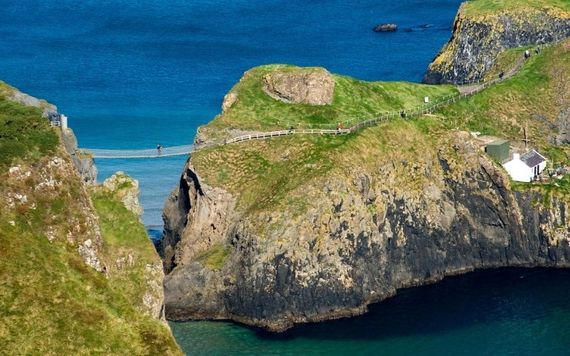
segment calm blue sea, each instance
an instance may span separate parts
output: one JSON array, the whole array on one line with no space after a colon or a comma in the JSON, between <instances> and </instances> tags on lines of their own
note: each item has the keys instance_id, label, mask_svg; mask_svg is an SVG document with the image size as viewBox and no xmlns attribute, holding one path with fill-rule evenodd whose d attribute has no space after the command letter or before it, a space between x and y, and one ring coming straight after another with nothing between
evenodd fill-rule
<instances>
[{"instance_id":1,"label":"calm blue sea","mask_svg":"<svg viewBox=\"0 0 570 356\"><path fill-rule=\"evenodd\" d=\"M420 80L428 64L448 38L460 0L340 1L268 0L264 1L224 0L145 0L41 0L0 0L0 78L26 92L54 103L67 115L83 148L153 148L159 143L166 147L191 143L198 126L206 123L219 113L223 96L247 69L260 64L285 63L326 67L331 71L368 80ZM375 353L394 354L423 352L503 354L513 346L513 354L564 353L568 344L568 303L568 274L545 272L539 275L546 285L565 283L560 289L527 289L514 293L500 288L491 297L495 300L471 310L470 305L482 298L477 280L466 279L457 295L447 289L442 293L418 290L378 306L379 312L363 318L300 328L284 336L274 337L232 324L214 323L174 324L174 330L180 342L189 353L226 354L241 351L248 353ZM156 231L162 229L161 210L166 196L177 184L186 157L158 159L97 161L101 180L118 170L123 170L140 181L145 224ZM396 22L403 31L387 34L372 33L371 28L382 22ZM448 292L466 302L460 305L443 303ZM529 313L538 309L538 316Z\"/></svg>"}]
</instances>

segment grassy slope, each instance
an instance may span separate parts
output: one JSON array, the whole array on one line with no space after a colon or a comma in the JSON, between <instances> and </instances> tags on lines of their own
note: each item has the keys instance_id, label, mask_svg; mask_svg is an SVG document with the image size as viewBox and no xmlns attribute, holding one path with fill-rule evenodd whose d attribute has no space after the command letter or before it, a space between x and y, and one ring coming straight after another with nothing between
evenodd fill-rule
<instances>
[{"instance_id":1,"label":"grassy slope","mask_svg":"<svg viewBox=\"0 0 570 356\"><path fill-rule=\"evenodd\" d=\"M570 57L567 40L566 44L544 49L540 56L532 56L520 73L515 77L488 89L472 97L440 110L440 114L446 118L441 124L449 129L458 127L487 134L499 135L515 141L520 141L523 137L523 127L528 126L534 145L542 149L549 149L547 140L548 134L554 133L548 126L556 120L556 115L562 108L562 90L569 88ZM516 53L520 50L513 50L509 52Z\"/></svg>"},{"instance_id":2,"label":"grassy slope","mask_svg":"<svg viewBox=\"0 0 570 356\"><path fill-rule=\"evenodd\" d=\"M8 166L13 160L18 158L35 159L54 151L58 143L58 139L56 133L50 127L48 120L40 118L42 109L22 106L6 99L4 94L13 89L0 81L0 170Z\"/></svg>"},{"instance_id":3,"label":"grassy slope","mask_svg":"<svg viewBox=\"0 0 570 356\"><path fill-rule=\"evenodd\" d=\"M247 72L239 83L235 85L232 91L238 94L238 100L227 112L219 116L201 131L214 138L222 129L233 128L238 128L242 130L258 130L263 131L285 129L292 127L315 128L336 128L337 123L343 123L347 127L352 122L368 119L387 111L415 108L422 105L425 95L433 98L442 97L454 93L455 89L450 86L432 86L401 82L364 82L349 77L335 75L335 91L332 105L317 106L307 105L291 105L272 99L262 90L262 76L271 71L299 71L298 67L279 65L270 65L255 68Z\"/></svg>"},{"instance_id":4,"label":"grassy slope","mask_svg":"<svg viewBox=\"0 0 570 356\"><path fill-rule=\"evenodd\" d=\"M95 197L105 243L102 257L106 262L113 261L123 248L135 256L137 264L134 269L123 272L110 271L108 279L85 264L77 252L77 244L93 236L93 220L89 218L91 209L88 198L79 179L72 169L68 158L65 166L50 167L52 154L62 157L67 155L58 144L56 133L46 123L39 110L24 108L0 98L0 144L4 158L0 165L0 276L0 343L2 351L11 354L79 354L94 353L117 354L179 354L178 347L165 325L141 312L141 279L138 268L148 262L153 249L140 223L111 197L100 196ZM23 171L34 172L28 176L13 178L7 173L7 167L18 163ZM10 205L9 194L26 194L27 202ZM51 178L63 184L38 190L39 184ZM3 147L23 144L23 149L8 151ZM117 225L123 226L120 234L113 232ZM4 152L10 152L10 160L4 156ZM55 236L54 242L49 242L48 236Z\"/></svg>"},{"instance_id":5,"label":"grassy slope","mask_svg":"<svg viewBox=\"0 0 570 356\"><path fill-rule=\"evenodd\" d=\"M392 165L402 173L397 186L409 190L419 189L424 178L401 166L396 162L410 162L432 155L439 147L448 147L450 133L456 130L475 131L501 136L515 140L522 138L522 128L528 123L537 147L550 153L555 153L558 161L568 161L565 149L550 147L546 141L549 123L555 121L553 115L561 107L556 94L567 79L570 67L567 45L544 50L540 56L533 56L518 76L465 100L443 109L435 115L425 116L410 121L396 120L362 131L354 135L339 137L291 137L220 147L199 152L192 156L192 164L208 184L224 187L238 196L238 209L251 212L285 209L302 212L311 204L310 199L303 196L303 186L322 183L332 175L345 175L355 169L375 171L384 164ZM521 49L504 54L504 62L514 59ZM265 116L260 118L253 115L249 118L265 121ZM537 115L547 120L536 120ZM220 123L215 121L211 124L215 127ZM357 100L353 105L358 106Z\"/></svg>"},{"instance_id":6,"label":"grassy slope","mask_svg":"<svg viewBox=\"0 0 570 356\"><path fill-rule=\"evenodd\" d=\"M554 9L559 10L570 11L570 2L566 0L469 0L463 8L465 16L473 17L480 15L495 14L506 11L533 10Z\"/></svg>"}]
</instances>

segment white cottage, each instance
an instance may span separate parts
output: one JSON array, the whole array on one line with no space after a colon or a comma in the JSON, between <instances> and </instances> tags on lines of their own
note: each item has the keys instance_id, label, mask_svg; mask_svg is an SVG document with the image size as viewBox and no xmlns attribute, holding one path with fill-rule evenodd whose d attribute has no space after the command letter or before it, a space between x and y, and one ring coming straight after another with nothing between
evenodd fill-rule
<instances>
[{"instance_id":1,"label":"white cottage","mask_svg":"<svg viewBox=\"0 0 570 356\"><path fill-rule=\"evenodd\" d=\"M534 150L532 150L521 156L516 153L513 155L513 159L502 165L504 167L514 181L525 182L530 182L538 176L546 167L546 158Z\"/></svg>"}]
</instances>

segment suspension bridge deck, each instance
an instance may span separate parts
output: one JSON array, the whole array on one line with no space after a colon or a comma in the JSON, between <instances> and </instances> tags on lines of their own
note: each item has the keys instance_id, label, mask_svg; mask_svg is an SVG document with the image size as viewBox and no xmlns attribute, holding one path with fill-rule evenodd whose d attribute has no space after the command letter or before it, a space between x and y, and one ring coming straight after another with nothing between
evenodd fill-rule
<instances>
[{"instance_id":1,"label":"suspension bridge deck","mask_svg":"<svg viewBox=\"0 0 570 356\"><path fill-rule=\"evenodd\" d=\"M93 158L104 159L123 159L146 158L157 158L177 156L190 154L192 152L194 145L180 145L182 146L164 147L160 150L154 149L130 150L93 149L83 149L93 156Z\"/></svg>"}]
</instances>

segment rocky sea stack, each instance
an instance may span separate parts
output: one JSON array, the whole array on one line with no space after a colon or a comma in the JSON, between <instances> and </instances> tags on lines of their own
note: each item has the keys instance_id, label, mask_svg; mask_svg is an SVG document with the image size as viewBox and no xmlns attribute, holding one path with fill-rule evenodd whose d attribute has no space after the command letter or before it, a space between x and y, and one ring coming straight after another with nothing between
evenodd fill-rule
<instances>
[{"instance_id":1,"label":"rocky sea stack","mask_svg":"<svg viewBox=\"0 0 570 356\"><path fill-rule=\"evenodd\" d=\"M520 266L570 267L569 178L546 184L514 184L501 166L482 151L483 144L470 131L486 132L512 141L518 148L524 130L532 134L534 147L548 153L551 164L569 164L568 148L555 145L561 126L556 124L570 107L566 89L570 86L568 57L570 48L568 41L547 47L524 63L524 68L510 80L427 114L405 119L398 116L357 132L344 136L298 135L214 147L195 152L186 164L178 186L167 201L164 211L165 235L161 248L165 269L165 298L167 318L174 320L203 319L228 319L280 332L298 323L313 322L365 313L368 305L394 295L398 289L435 282L447 276L469 272L475 269ZM333 74L334 94L329 105L308 105L300 99L296 105L286 93L273 82L281 83L282 66L265 66L249 70L231 92L236 98L214 121L199 130L205 138L230 137L234 131L268 131L290 127L334 127L344 119L347 125L386 112L421 107L425 96L435 99L459 93L454 86L375 82L369 83ZM518 50L504 52L504 59L488 70L498 71L517 62ZM307 69L288 66L289 78L302 78ZM460 66L463 60L460 53L449 62ZM328 81L318 81L317 87L327 92ZM274 100L277 91L288 99ZM457 28L454 37L463 36L461 27ZM466 72L464 77L470 78L479 72Z\"/></svg>"}]
</instances>

